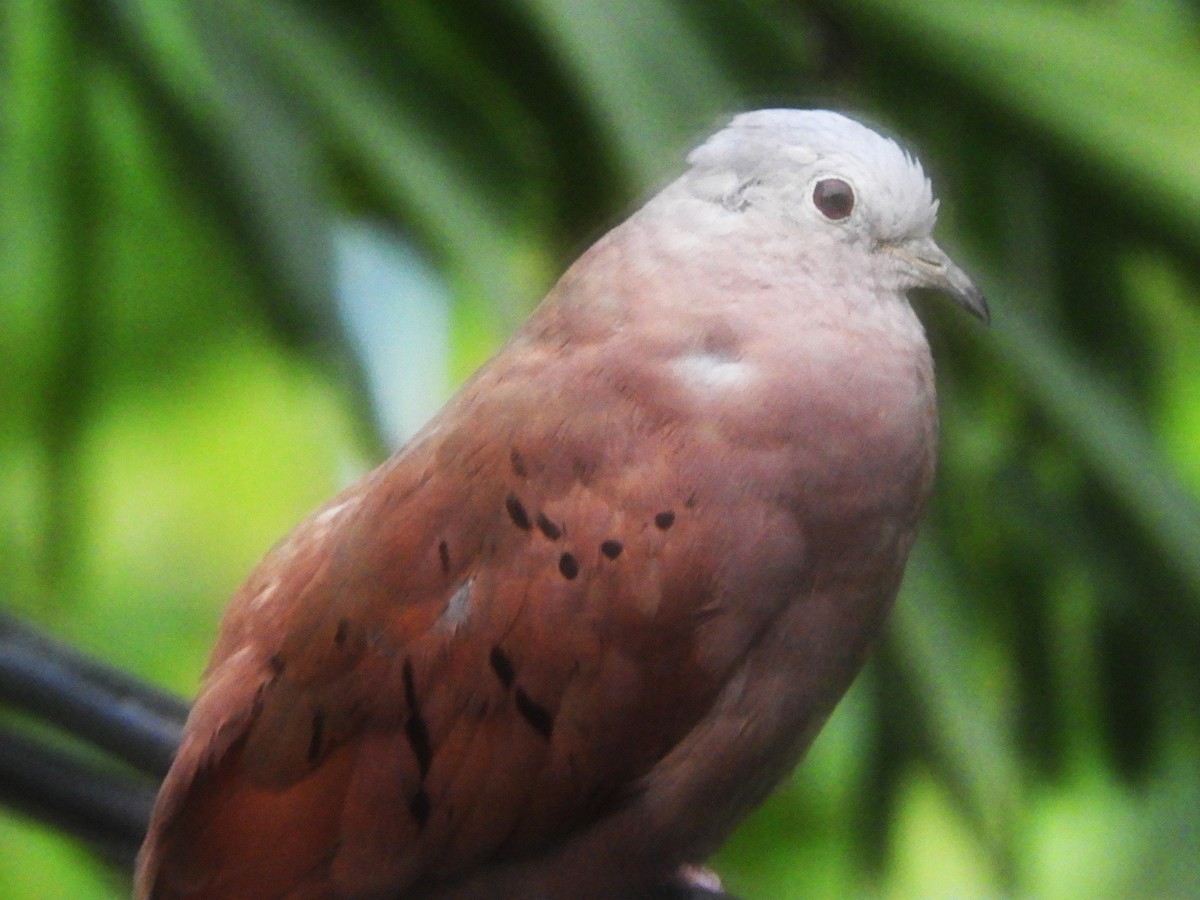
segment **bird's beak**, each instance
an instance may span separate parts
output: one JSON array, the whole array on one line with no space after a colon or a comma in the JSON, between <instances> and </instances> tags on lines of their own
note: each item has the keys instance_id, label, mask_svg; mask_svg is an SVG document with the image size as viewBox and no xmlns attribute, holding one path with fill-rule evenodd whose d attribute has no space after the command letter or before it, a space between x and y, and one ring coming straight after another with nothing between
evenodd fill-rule
<instances>
[{"instance_id":1,"label":"bird's beak","mask_svg":"<svg viewBox=\"0 0 1200 900\"><path fill-rule=\"evenodd\" d=\"M990 313L985 297L969 276L951 260L947 254L929 237L895 245L892 250L915 281L914 287L924 287L947 294L959 305L980 319L986 324L990 322Z\"/></svg>"}]
</instances>

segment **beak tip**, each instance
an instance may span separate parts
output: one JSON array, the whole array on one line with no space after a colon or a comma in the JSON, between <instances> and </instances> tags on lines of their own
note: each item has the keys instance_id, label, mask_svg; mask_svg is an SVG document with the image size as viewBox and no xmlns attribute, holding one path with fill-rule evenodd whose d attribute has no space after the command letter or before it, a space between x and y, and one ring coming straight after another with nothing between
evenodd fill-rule
<instances>
[{"instance_id":1,"label":"beak tip","mask_svg":"<svg viewBox=\"0 0 1200 900\"><path fill-rule=\"evenodd\" d=\"M986 326L990 326L991 322L990 308L982 291L972 285L972 289L962 293L956 298L962 307L977 318Z\"/></svg>"},{"instance_id":2,"label":"beak tip","mask_svg":"<svg viewBox=\"0 0 1200 900\"><path fill-rule=\"evenodd\" d=\"M966 272L954 263L944 251L929 237L913 244L897 248L903 266L915 282L915 287L931 290L951 299L959 306L988 326L991 322L990 310L984 294Z\"/></svg>"}]
</instances>

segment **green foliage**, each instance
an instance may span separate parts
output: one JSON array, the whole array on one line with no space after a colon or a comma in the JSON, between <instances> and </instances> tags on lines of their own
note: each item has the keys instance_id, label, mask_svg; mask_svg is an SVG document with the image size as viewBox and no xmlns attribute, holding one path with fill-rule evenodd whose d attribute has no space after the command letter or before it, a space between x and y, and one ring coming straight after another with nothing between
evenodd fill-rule
<instances>
[{"instance_id":1,"label":"green foliage","mask_svg":"<svg viewBox=\"0 0 1200 900\"><path fill-rule=\"evenodd\" d=\"M1200 15L1181 0L1087 4L1025 0L879 0L580 3L563 0L206 0L10 0L1 11L0 122L0 601L107 659L187 694L194 689L222 602L273 539L383 452L371 429L361 353L334 300L337 223L383 222L437 266L453 295L450 369L459 378L480 362L583 246L679 168L684 150L737 108L828 105L859 112L918 148L943 197L943 237L964 250L992 302L995 326L987 333L935 303L922 305L939 360L945 446L938 494L886 643L792 780L739 833L718 861L731 889L749 898L881 896L1127 897L1200 894L1200 258ZM0 896L121 896L122 880L44 829L4 815Z\"/></svg>"}]
</instances>

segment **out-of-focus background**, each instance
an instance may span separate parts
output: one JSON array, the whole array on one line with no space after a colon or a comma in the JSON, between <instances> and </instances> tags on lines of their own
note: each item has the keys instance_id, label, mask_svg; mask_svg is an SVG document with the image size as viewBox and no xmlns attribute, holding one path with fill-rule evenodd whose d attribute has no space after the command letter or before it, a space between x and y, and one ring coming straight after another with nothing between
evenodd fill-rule
<instances>
[{"instance_id":1,"label":"out-of-focus background","mask_svg":"<svg viewBox=\"0 0 1200 900\"><path fill-rule=\"evenodd\" d=\"M837 107L867 119L918 151L943 201L939 236L989 293L995 325L988 331L940 301L920 303L938 357L944 438L938 493L886 642L796 773L716 860L730 890L747 898L1200 897L1200 8L1183 0L827 0L598 0L7 0L0 11L0 604L87 651L188 697L194 692L222 604L260 555L315 504L380 460L498 345L577 253L681 168L685 150L738 110L776 105ZM0 897L115 898L127 893L127 878L51 828L0 809Z\"/></svg>"}]
</instances>

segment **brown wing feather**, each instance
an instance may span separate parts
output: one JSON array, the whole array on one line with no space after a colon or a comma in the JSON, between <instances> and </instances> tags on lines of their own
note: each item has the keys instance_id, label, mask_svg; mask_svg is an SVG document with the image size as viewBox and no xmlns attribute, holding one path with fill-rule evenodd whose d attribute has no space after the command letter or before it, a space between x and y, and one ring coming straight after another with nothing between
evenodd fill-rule
<instances>
[{"instance_id":1,"label":"brown wing feather","mask_svg":"<svg viewBox=\"0 0 1200 900\"><path fill-rule=\"evenodd\" d=\"M739 515L731 495L698 505L696 497L712 491L688 460L711 447L686 447L682 431L619 394L600 374L572 385L538 349L482 373L414 446L317 513L269 556L233 601L183 750L166 786L143 860L141 891L153 897L368 896L455 877L494 857L537 853L599 816L695 725L763 620L741 611L748 626L706 642L706 621L732 612L714 607L716 579L729 562L712 517Z\"/></svg>"}]
</instances>

